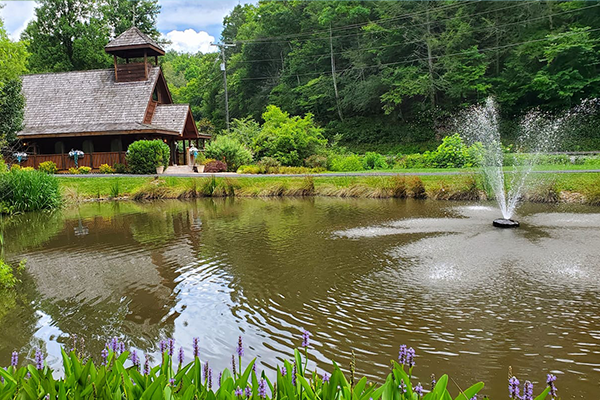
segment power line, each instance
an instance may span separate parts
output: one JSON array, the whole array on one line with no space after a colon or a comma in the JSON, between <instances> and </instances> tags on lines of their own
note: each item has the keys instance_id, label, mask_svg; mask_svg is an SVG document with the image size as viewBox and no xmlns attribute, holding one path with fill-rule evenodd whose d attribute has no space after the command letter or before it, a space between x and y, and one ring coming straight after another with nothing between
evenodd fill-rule
<instances>
[{"instance_id":1,"label":"power line","mask_svg":"<svg viewBox=\"0 0 600 400\"><path fill-rule=\"evenodd\" d=\"M413 63L417 61L424 61L428 59L427 57L416 57L418 58L406 59L401 61L357 67L350 67L345 69L344 71L355 70L360 70L405 64ZM526 44L542 42L554 39L549 37L544 38L498 46L481 49L477 49L478 52L483 52L513 47ZM329 75L331 72L326 71L322 72L318 72L286 75L262 77L241 78L240 80L261 80L277 78L284 78L300 76L321 75L319 76ZM465 51L436 56L433 56L434 59L459 56L466 56ZM570 32L562 34L568 36L582 33L580 32ZM600 31L600 28L596 28L585 31L587 33Z\"/></svg>"},{"instance_id":2,"label":"power line","mask_svg":"<svg viewBox=\"0 0 600 400\"><path fill-rule=\"evenodd\" d=\"M483 11L479 13L469 14L462 16L456 16L424 23L410 25L411 28L427 25L429 23L435 24L456 19L467 17L472 17L514 8L526 5L539 3L539 1L522 2L516 2L516 4L492 10ZM312 40L330 40L329 36L315 36L309 38L294 40L276 40L270 41L271 38L244 40L236 40L236 43L247 44L261 44L284 43L294 43ZM382 33L382 31L375 32L361 32L345 35L333 36L333 39L340 38L357 36L367 34ZM405 19L417 15L426 13L428 10L416 13L405 14L396 18L400 19ZM294 35L285 35L285 37L292 37L312 35L322 31L316 31L308 33L302 33ZM448 6L447 8L454 8L462 5L465 3L455 3L452 7ZM366 26L377 21L371 21L360 26ZM445 10L445 9L441 7L430 11L436 11ZM393 28L386 28L389 30L398 29L401 27L397 26ZM474 0L474 2L478 2L481 0Z\"/></svg>"},{"instance_id":3,"label":"power line","mask_svg":"<svg viewBox=\"0 0 600 400\"><path fill-rule=\"evenodd\" d=\"M597 4L577 9L571 9L566 11L523 20L516 21L504 24L489 26L473 29L473 32L481 32L498 29L509 26L529 23L534 21L546 19L546 18L564 15L570 13L581 11L593 8L600 7L600 3ZM390 44L373 47L349 49L332 53L335 55L340 55L355 51L365 51L391 47L405 46L409 44L419 43L423 40L417 40L406 42ZM252 60L240 60L235 63L252 63L274 61L282 61L282 58L270 58L272 59ZM310 56L314 58L321 57L329 57L331 53L323 53Z\"/></svg>"}]
</instances>

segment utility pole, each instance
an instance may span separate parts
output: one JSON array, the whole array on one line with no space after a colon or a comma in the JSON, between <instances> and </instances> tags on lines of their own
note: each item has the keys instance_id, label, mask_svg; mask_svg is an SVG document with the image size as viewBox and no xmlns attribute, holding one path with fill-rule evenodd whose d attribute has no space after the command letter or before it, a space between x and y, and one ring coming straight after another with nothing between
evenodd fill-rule
<instances>
[{"instance_id":1,"label":"utility pole","mask_svg":"<svg viewBox=\"0 0 600 400\"><path fill-rule=\"evenodd\" d=\"M229 116L228 94L227 83L226 60L225 52L225 48L237 46L235 43L211 43L211 46L215 46L219 48L222 56L221 70L223 71L224 87L225 98L226 120L226 126L228 133L230 129Z\"/></svg>"},{"instance_id":2,"label":"utility pole","mask_svg":"<svg viewBox=\"0 0 600 400\"><path fill-rule=\"evenodd\" d=\"M338 114L342 122L344 121L341 109L338 90L336 76L335 60L333 51L332 30L331 23L330 26L330 30L329 34L330 48L331 66L333 82L334 89Z\"/></svg>"}]
</instances>

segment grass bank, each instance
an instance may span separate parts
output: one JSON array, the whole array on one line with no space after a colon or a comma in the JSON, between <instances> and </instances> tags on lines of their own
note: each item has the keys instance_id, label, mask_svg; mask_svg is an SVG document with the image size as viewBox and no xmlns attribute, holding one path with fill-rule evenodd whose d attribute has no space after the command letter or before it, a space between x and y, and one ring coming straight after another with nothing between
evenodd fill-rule
<instances>
[{"instance_id":1,"label":"grass bank","mask_svg":"<svg viewBox=\"0 0 600 400\"><path fill-rule=\"evenodd\" d=\"M396 197L429 198L441 200L478 200L492 197L491 193L486 193L481 177L477 174L465 175L406 177L399 175L395 176L289 177L227 177L205 178L177 177L92 177L58 177L59 183L65 200L69 203L93 200L120 199L146 200L159 199L180 199L202 197L225 197L324 196L347 197L384 198ZM533 175L524 195L526 200L538 202L577 202L600 205L600 173L565 173L553 175Z\"/></svg>"}]
</instances>

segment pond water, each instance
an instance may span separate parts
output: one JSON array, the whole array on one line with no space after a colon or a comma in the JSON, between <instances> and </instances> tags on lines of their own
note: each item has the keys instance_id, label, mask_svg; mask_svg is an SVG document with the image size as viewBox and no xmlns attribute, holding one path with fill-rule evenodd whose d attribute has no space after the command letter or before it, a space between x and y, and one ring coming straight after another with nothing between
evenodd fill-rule
<instances>
[{"instance_id":1,"label":"pond water","mask_svg":"<svg viewBox=\"0 0 600 400\"><path fill-rule=\"evenodd\" d=\"M399 200L317 198L309 199L206 199L190 202L128 203L93 203L55 213L27 214L4 220L4 257L12 261L27 259L27 270L15 296L0 297L0 364L8 364L13 349L32 356L34 347L44 348L50 364L60 369L59 348L74 333L85 339L88 352L97 357L109 336L120 335L134 348L157 355L158 340L173 336L190 357L193 336L199 336L201 356L216 368L228 367L239 334L244 336L247 357L258 357L262 369L270 370L283 358L291 357L293 348L300 345L302 327L312 332L310 355L312 368L328 369L332 359L347 367L352 349L356 352L357 371L379 382L389 372L389 360L396 357L400 343L417 349L416 380L428 386L431 374L449 373L462 389L478 380L486 381L485 393L499 399L507 396L507 373L510 365L521 380L531 379L539 393L549 371L559 376L557 383L563 398L597 398L600 370L600 213L598 207L525 205L519 210L520 230L499 230L490 225L500 213L492 204Z\"/></svg>"}]
</instances>

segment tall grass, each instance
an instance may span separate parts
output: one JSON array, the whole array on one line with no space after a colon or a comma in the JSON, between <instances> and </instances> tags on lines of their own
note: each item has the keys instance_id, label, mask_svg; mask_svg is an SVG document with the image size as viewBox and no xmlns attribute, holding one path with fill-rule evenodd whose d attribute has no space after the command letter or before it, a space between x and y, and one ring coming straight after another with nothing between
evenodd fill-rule
<instances>
[{"instance_id":1,"label":"tall grass","mask_svg":"<svg viewBox=\"0 0 600 400\"><path fill-rule=\"evenodd\" d=\"M33 170L18 170L16 169L9 172L0 174L0 211L3 213L16 213L49 209L55 209L61 205L62 199L60 194L58 180L54 176Z\"/></svg>"}]
</instances>

